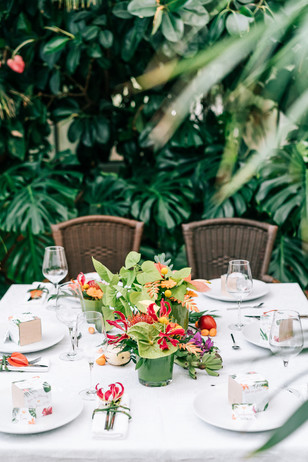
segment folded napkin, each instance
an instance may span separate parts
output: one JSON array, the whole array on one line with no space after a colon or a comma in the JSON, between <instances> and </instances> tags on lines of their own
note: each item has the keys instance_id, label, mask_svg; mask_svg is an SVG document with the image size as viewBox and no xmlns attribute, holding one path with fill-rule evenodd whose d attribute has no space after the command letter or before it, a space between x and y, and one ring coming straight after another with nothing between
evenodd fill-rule
<instances>
[{"instance_id":1,"label":"folded napkin","mask_svg":"<svg viewBox=\"0 0 308 462\"><path fill-rule=\"evenodd\" d=\"M129 417L121 412L116 413L116 415L113 430L104 430L107 412L95 412L92 422L92 435L94 438L107 439L123 439L127 436ZM124 406L129 407L130 400L127 394L124 394L121 400L121 405ZM102 407L99 402L96 408Z\"/></svg>"},{"instance_id":2,"label":"folded napkin","mask_svg":"<svg viewBox=\"0 0 308 462\"><path fill-rule=\"evenodd\" d=\"M38 287L43 288L47 288L48 292L44 291L41 297L36 299L31 299L30 296L30 292L26 292L23 298L23 304L27 304L27 306L31 307L35 307L44 304L48 298L48 297L52 295L54 291L54 287L52 283L33 282L31 286L30 290L34 290L38 288Z\"/></svg>"},{"instance_id":3,"label":"folded napkin","mask_svg":"<svg viewBox=\"0 0 308 462\"><path fill-rule=\"evenodd\" d=\"M29 372L33 373L33 372L37 373L48 372L49 370L49 364L50 366L49 360L42 360L40 361L34 365L29 364L28 366L14 367L16 366L7 365L7 369L3 369L0 373L3 372Z\"/></svg>"}]
</instances>

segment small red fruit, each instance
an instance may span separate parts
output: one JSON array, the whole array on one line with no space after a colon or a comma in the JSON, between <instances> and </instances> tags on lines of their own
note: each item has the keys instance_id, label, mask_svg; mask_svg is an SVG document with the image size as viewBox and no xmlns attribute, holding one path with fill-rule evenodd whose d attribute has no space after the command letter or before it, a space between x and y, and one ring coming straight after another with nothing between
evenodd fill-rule
<instances>
[{"instance_id":1,"label":"small red fruit","mask_svg":"<svg viewBox=\"0 0 308 462\"><path fill-rule=\"evenodd\" d=\"M206 329L211 330L212 328L216 329L217 327L216 321L215 320L212 316L208 315L203 315L205 316L201 316L198 322L198 326L200 330Z\"/></svg>"}]
</instances>

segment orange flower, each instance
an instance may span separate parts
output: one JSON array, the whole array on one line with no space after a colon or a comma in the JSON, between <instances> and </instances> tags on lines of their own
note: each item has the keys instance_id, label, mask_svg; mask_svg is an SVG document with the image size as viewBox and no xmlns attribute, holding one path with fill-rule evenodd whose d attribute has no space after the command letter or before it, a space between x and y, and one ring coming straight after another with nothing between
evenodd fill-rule
<instances>
[{"instance_id":1,"label":"orange flower","mask_svg":"<svg viewBox=\"0 0 308 462\"><path fill-rule=\"evenodd\" d=\"M88 296L89 296L96 299L101 299L103 295L103 292L99 289L94 288L96 287L90 287L86 292Z\"/></svg>"},{"instance_id":2,"label":"orange flower","mask_svg":"<svg viewBox=\"0 0 308 462\"><path fill-rule=\"evenodd\" d=\"M187 296L191 297L195 297L198 295L192 290L188 290L186 293Z\"/></svg>"},{"instance_id":3,"label":"orange flower","mask_svg":"<svg viewBox=\"0 0 308 462\"><path fill-rule=\"evenodd\" d=\"M161 287L164 288L170 289L174 287L177 283L174 280L170 279L168 280L163 280L161 283Z\"/></svg>"}]
</instances>

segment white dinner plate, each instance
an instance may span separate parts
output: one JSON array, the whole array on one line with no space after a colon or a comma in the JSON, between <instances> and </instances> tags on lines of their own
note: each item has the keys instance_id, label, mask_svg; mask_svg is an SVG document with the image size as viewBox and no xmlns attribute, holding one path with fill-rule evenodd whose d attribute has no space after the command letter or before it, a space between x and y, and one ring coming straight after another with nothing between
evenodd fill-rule
<instances>
[{"instance_id":1,"label":"white dinner plate","mask_svg":"<svg viewBox=\"0 0 308 462\"><path fill-rule=\"evenodd\" d=\"M221 292L221 279L219 278L210 280L211 284L209 286L210 290L206 292L202 292L205 296L210 298L228 302L236 302L236 299L230 295L226 295ZM253 279L253 286L252 293L248 296L243 299L243 303L244 302L257 299L265 295L269 292L269 288L268 284L267 284L262 281Z\"/></svg>"},{"instance_id":2,"label":"white dinner plate","mask_svg":"<svg viewBox=\"0 0 308 462\"><path fill-rule=\"evenodd\" d=\"M269 346L262 342L261 343L260 334L260 321L255 321L245 325L245 326L242 331L244 338L249 342L260 347L264 348L269 349Z\"/></svg>"},{"instance_id":3,"label":"white dinner plate","mask_svg":"<svg viewBox=\"0 0 308 462\"><path fill-rule=\"evenodd\" d=\"M36 424L20 424L11 422L12 414L11 388L7 388L0 391L0 407L1 411L0 416L0 432L16 434L30 434L39 433L55 429L64 425L76 419L80 414L83 408L83 402L80 396L71 392L72 391L61 389L52 389L52 405L53 413L37 420Z\"/></svg>"},{"instance_id":4,"label":"white dinner plate","mask_svg":"<svg viewBox=\"0 0 308 462\"><path fill-rule=\"evenodd\" d=\"M11 341L4 342L5 332L6 334L8 323L6 322L0 322L0 352L7 353L19 352L22 353L30 353L35 352L46 349L60 342L63 338L67 331L67 328L63 325L59 323L47 322L42 321L42 338L40 342L36 342L28 345L21 346Z\"/></svg>"},{"instance_id":5,"label":"white dinner plate","mask_svg":"<svg viewBox=\"0 0 308 462\"><path fill-rule=\"evenodd\" d=\"M266 411L258 413L255 419L250 421L242 421L232 420L232 411L231 406L228 402L228 383L223 383L209 389L198 394L195 398L193 404L193 408L196 415L205 422L216 427L234 431L247 432L253 432L268 431L280 427L295 410L301 404L297 397L286 390L279 390L275 396L270 399L269 405Z\"/></svg>"},{"instance_id":6,"label":"white dinner plate","mask_svg":"<svg viewBox=\"0 0 308 462\"><path fill-rule=\"evenodd\" d=\"M245 326L242 331L244 338L249 342L257 346L267 349L269 349L269 346L262 342L261 343L260 334L260 321L255 321L245 325ZM304 347L307 347L308 343L308 340L307 319L303 320L302 321L303 327L304 343Z\"/></svg>"}]
</instances>

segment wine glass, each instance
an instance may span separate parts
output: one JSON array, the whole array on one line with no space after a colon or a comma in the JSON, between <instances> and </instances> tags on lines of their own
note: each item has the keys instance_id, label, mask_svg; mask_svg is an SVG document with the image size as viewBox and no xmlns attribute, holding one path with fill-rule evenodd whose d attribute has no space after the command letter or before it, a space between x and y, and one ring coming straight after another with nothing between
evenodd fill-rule
<instances>
[{"instance_id":1,"label":"wine glass","mask_svg":"<svg viewBox=\"0 0 308 462\"><path fill-rule=\"evenodd\" d=\"M90 381L89 388L82 390L79 394L86 400L96 400L96 391L92 383L92 371L96 357L104 352L107 346L107 338L102 314L95 311L87 311L78 315L77 324L77 330L80 337L79 344L84 356L88 362L90 370Z\"/></svg>"},{"instance_id":2,"label":"wine glass","mask_svg":"<svg viewBox=\"0 0 308 462\"><path fill-rule=\"evenodd\" d=\"M46 247L45 250L42 271L43 275L55 286L55 293L57 296L58 287L58 283L65 278L68 272L68 268L65 253L64 248L60 246L53 246L49 247ZM54 310L56 309L56 305L48 305L46 309Z\"/></svg>"},{"instance_id":3,"label":"wine glass","mask_svg":"<svg viewBox=\"0 0 308 462\"><path fill-rule=\"evenodd\" d=\"M298 355L303 348L304 341L302 327L299 314L298 312L289 310L274 311L269 338L269 346L272 352L282 358L284 367L288 367L289 359Z\"/></svg>"},{"instance_id":4,"label":"wine glass","mask_svg":"<svg viewBox=\"0 0 308 462\"><path fill-rule=\"evenodd\" d=\"M229 262L227 275L226 280L226 288L227 292L237 299L238 307L238 319L237 323L229 325L229 328L233 330L241 330L244 325L241 319L241 305L243 298L248 296L252 290L253 284L251 272L250 265L249 261L245 260L233 260Z\"/></svg>"},{"instance_id":5,"label":"wine glass","mask_svg":"<svg viewBox=\"0 0 308 462\"><path fill-rule=\"evenodd\" d=\"M59 285L56 300L56 313L57 319L68 327L70 337L71 345L70 351L61 354L60 359L68 361L73 361L81 359L81 355L76 352L76 348L78 345L78 335L76 331L76 326L78 314L82 313L82 294L80 286L77 282L72 281Z\"/></svg>"}]
</instances>

